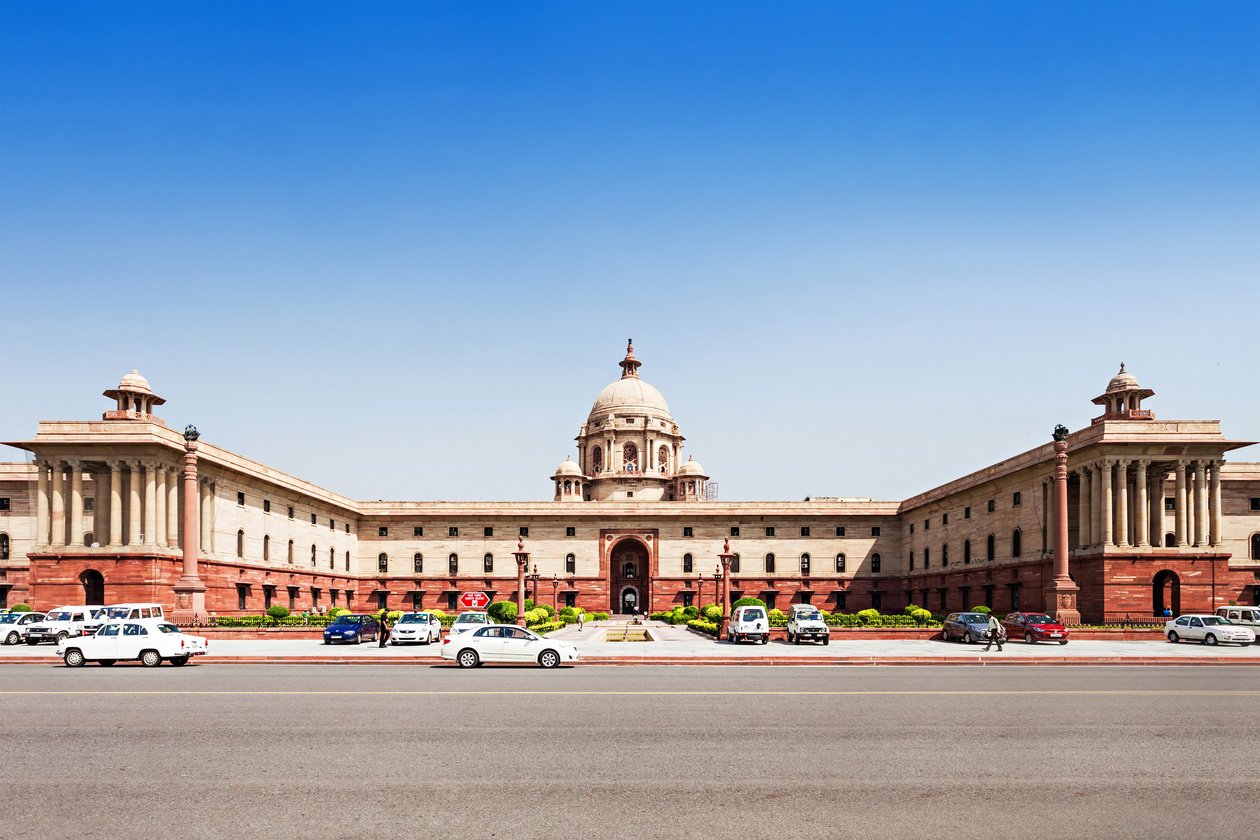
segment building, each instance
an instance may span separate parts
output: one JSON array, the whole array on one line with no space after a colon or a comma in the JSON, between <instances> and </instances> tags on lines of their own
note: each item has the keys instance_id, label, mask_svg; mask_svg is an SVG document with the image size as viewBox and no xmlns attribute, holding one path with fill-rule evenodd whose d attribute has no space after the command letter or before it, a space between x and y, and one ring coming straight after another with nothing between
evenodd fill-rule
<instances>
[{"instance_id":1,"label":"building","mask_svg":"<svg viewBox=\"0 0 1260 840\"><path fill-rule=\"evenodd\" d=\"M364 502L351 499L202 441L191 443L152 412L164 403L135 370L105 394L115 405L97 421L42 421L34 438L6 444L33 453L34 463L0 463L0 606L159 601L174 610L200 608L219 614L257 613L276 603L295 609L453 608L459 592L482 591L499 600L515 596L517 540L529 554L529 591L539 602L621 612L637 607L653 611L715 600L717 555L730 540L732 596L754 595L779 608L804 601L832 611L897 610L912 602L941 613L982 604L999 611L1042 608L1055 557L1054 443L1048 443L903 501L814 497L801 502L727 503L709 500L704 469L682 453L685 440L661 393L640 379L632 346L621 363L622 375L599 394L577 436L578 450L552 474L553 499L541 502ZM1226 462L1226 453L1251 444L1224 438L1218 421L1158 421L1143 405L1153 394L1122 368L1095 401L1103 410L1090 426L1067 436L1067 547L1081 615L1088 621L1137 619L1237 602L1260 604L1260 464Z\"/></svg>"}]
</instances>

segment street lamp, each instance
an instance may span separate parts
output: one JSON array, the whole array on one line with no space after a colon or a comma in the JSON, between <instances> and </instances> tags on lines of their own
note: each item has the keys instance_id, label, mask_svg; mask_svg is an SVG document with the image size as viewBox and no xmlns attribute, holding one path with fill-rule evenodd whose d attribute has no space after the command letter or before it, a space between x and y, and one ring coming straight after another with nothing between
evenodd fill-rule
<instances>
[{"instance_id":1,"label":"street lamp","mask_svg":"<svg viewBox=\"0 0 1260 840\"><path fill-rule=\"evenodd\" d=\"M526 579L532 582L532 599L537 607L537 586L540 577L536 563L532 574L526 574Z\"/></svg>"},{"instance_id":2,"label":"street lamp","mask_svg":"<svg viewBox=\"0 0 1260 840\"><path fill-rule=\"evenodd\" d=\"M723 552L718 555L720 563L720 573L724 582L722 588L722 620L719 629L719 637L725 636L729 633L730 611L730 565L735 555L730 553L729 538L724 541Z\"/></svg>"},{"instance_id":3,"label":"street lamp","mask_svg":"<svg viewBox=\"0 0 1260 840\"><path fill-rule=\"evenodd\" d=\"M553 615L558 614L558 610L557 591L559 582L557 574L553 574L553 578L552 582L553 588Z\"/></svg>"}]
</instances>

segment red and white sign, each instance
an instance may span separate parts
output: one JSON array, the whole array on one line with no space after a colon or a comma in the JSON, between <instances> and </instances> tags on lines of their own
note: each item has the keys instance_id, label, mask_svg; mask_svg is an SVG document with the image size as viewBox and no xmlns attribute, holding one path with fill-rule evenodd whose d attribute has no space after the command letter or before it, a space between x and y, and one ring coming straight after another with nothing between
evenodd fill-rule
<instances>
[{"instance_id":1,"label":"red and white sign","mask_svg":"<svg viewBox=\"0 0 1260 840\"><path fill-rule=\"evenodd\" d=\"M490 601L489 597L483 592L478 591L476 592L466 592L461 594L458 600L459 607L465 609L484 609L489 605Z\"/></svg>"}]
</instances>

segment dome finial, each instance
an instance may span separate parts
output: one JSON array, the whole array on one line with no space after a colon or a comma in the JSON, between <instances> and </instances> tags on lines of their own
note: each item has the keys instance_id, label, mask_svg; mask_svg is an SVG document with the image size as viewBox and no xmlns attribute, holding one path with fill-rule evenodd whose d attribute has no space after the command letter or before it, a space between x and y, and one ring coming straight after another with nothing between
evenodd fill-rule
<instances>
[{"instance_id":1,"label":"dome finial","mask_svg":"<svg viewBox=\"0 0 1260 840\"><path fill-rule=\"evenodd\" d=\"M624 379L629 377L638 378L637 370L641 363L636 360L634 356L632 338L628 340L628 345L626 355L622 362L619 363L623 370L622 378Z\"/></svg>"},{"instance_id":2,"label":"dome finial","mask_svg":"<svg viewBox=\"0 0 1260 840\"><path fill-rule=\"evenodd\" d=\"M1125 363L1122 361L1120 365L1120 373L1124 373L1125 371Z\"/></svg>"}]
</instances>

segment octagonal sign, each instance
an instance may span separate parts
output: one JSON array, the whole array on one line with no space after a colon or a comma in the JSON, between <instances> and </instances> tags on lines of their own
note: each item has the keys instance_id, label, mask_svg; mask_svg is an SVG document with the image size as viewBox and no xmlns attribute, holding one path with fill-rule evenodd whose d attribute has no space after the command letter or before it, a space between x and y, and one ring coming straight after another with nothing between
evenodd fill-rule
<instances>
[{"instance_id":1,"label":"octagonal sign","mask_svg":"<svg viewBox=\"0 0 1260 840\"><path fill-rule=\"evenodd\" d=\"M490 598L483 592L478 591L474 592L466 592L461 594L458 600L459 607L465 609L484 609L490 604Z\"/></svg>"}]
</instances>

